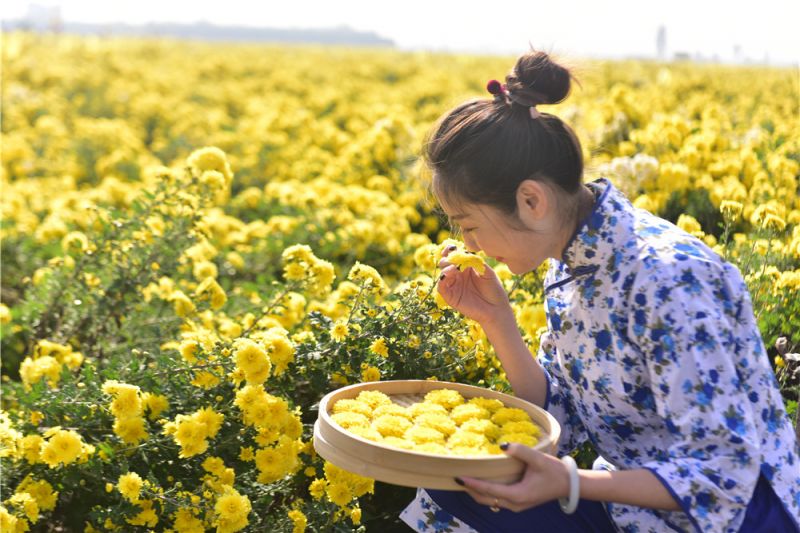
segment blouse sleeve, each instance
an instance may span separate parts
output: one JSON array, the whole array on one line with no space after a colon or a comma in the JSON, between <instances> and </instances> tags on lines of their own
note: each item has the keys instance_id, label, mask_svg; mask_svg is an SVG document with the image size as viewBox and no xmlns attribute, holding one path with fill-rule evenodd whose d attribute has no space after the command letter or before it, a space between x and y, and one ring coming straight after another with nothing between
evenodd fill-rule
<instances>
[{"instance_id":1,"label":"blouse sleeve","mask_svg":"<svg viewBox=\"0 0 800 533\"><path fill-rule=\"evenodd\" d=\"M766 357L745 285L738 270L732 265L683 258L672 265L644 266L635 279L631 296L632 314L628 334L645 359L657 410L673 438L659 458L642 465L657 476L677 501L698 531L729 531L734 524L740 524L759 476L760 439L755 426L757 392L749 389L748 368L755 368L757 357Z\"/></svg>"},{"instance_id":2,"label":"blouse sleeve","mask_svg":"<svg viewBox=\"0 0 800 533\"><path fill-rule=\"evenodd\" d=\"M557 449L557 456L567 455L587 440L587 434L583 424L575 409L571 400L571 395L560 369L555 356L556 347L551 340L549 331L545 331L540 338L540 344L537 358L544 370L547 383L547 391L544 409L556 418L560 425L561 431Z\"/></svg>"}]
</instances>

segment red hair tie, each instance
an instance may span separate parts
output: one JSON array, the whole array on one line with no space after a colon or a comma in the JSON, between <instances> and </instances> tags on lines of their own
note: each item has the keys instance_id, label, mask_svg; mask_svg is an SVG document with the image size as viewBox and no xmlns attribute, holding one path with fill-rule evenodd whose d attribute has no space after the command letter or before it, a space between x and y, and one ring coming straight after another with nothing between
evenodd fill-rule
<instances>
[{"instance_id":1,"label":"red hair tie","mask_svg":"<svg viewBox=\"0 0 800 533\"><path fill-rule=\"evenodd\" d=\"M506 93L505 86L501 84L497 79L493 79L488 82L486 87L488 92L496 96Z\"/></svg>"},{"instance_id":2,"label":"red hair tie","mask_svg":"<svg viewBox=\"0 0 800 533\"><path fill-rule=\"evenodd\" d=\"M504 98L508 104L508 99L514 100L507 88L506 84L501 84L497 79L492 79L486 84L487 91L495 96L495 98ZM535 105L528 106L531 119L538 119L541 115Z\"/></svg>"}]
</instances>

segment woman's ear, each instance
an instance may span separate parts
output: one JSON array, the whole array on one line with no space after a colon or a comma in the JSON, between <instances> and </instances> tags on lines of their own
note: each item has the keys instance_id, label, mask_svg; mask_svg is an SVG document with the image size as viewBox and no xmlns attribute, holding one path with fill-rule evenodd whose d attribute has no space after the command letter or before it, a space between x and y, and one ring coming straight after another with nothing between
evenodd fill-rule
<instances>
[{"instance_id":1,"label":"woman's ear","mask_svg":"<svg viewBox=\"0 0 800 533\"><path fill-rule=\"evenodd\" d=\"M549 209L550 199L549 191L542 182L530 179L522 180L516 191L517 207L519 217L523 220L538 221L545 217Z\"/></svg>"}]
</instances>

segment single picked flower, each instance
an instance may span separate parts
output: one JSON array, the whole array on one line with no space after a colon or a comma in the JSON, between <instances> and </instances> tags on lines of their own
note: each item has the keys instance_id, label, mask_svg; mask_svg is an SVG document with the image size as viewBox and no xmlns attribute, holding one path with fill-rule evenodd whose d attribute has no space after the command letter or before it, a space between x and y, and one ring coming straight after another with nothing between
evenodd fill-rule
<instances>
[{"instance_id":1,"label":"single picked flower","mask_svg":"<svg viewBox=\"0 0 800 533\"><path fill-rule=\"evenodd\" d=\"M458 250L447 255L446 260L452 264L455 265L462 271L470 267L474 269L478 274L483 275L485 271L485 264L482 258L476 254L465 251Z\"/></svg>"}]
</instances>

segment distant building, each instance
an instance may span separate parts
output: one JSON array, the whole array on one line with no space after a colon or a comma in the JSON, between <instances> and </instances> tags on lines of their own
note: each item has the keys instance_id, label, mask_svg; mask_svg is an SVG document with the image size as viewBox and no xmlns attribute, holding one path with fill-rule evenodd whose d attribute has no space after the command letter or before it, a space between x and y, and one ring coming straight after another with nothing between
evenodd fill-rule
<instances>
[{"instance_id":1,"label":"distant building","mask_svg":"<svg viewBox=\"0 0 800 533\"><path fill-rule=\"evenodd\" d=\"M666 29L664 25L658 27L656 42L657 50L657 55L658 59L662 61L666 59L666 48L667 44L666 39Z\"/></svg>"}]
</instances>

